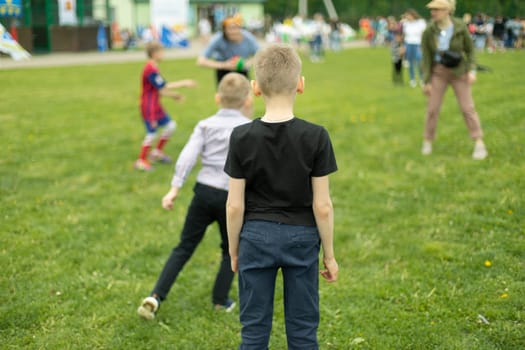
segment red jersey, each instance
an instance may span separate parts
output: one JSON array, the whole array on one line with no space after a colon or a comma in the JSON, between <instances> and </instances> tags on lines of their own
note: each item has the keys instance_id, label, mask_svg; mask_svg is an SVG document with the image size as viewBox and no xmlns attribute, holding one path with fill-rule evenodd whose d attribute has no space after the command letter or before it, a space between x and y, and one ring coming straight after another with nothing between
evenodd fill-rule
<instances>
[{"instance_id":1,"label":"red jersey","mask_svg":"<svg viewBox=\"0 0 525 350\"><path fill-rule=\"evenodd\" d=\"M160 103L160 97L159 90L163 88L166 84L165 80L162 77L156 64L152 61L148 61L143 69L142 78L141 107L141 112L144 119L151 121L157 121L163 118L166 114Z\"/></svg>"}]
</instances>

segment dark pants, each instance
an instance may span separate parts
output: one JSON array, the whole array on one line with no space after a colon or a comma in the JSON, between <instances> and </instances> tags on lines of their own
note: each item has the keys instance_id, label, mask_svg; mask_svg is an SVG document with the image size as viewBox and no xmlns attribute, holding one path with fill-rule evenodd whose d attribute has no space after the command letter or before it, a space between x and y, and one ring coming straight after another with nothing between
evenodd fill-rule
<instances>
[{"instance_id":1,"label":"dark pants","mask_svg":"<svg viewBox=\"0 0 525 350\"><path fill-rule=\"evenodd\" d=\"M255 220L245 222L240 236L239 257L239 285L240 319L242 326L242 339L241 350L267 350L272 324L276 275L280 267L283 277L284 307L288 350L318 350L317 331L319 320L319 297L318 288L319 272L318 259L320 240L317 228L282 224L272 222Z\"/></svg>"},{"instance_id":2,"label":"dark pants","mask_svg":"<svg viewBox=\"0 0 525 350\"><path fill-rule=\"evenodd\" d=\"M401 58L393 63L393 82L396 84L402 84L403 82L402 63L403 62Z\"/></svg>"},{"instance_id":3,"label":"dark pants","mask_svg":"<svg viewBox=\"0 0 525 350\"><path fill-rule=\"evenodd\" d=\"M213 290L212 301L215 304L225 304L228 298L228 293L230 289L234 275L231 269L228 247L228 242L226 224L226 215L225 208L227 196L227 191L217 189L201 184L197 183L194 188L194 196L189 207L179 243L173 250L164 267L151 294L157 294L161 301L165 299L176 279L183 267L190 258L203 237L208 226L217 220L221 236L222 259Z\"/></svg>"}]
</instances>

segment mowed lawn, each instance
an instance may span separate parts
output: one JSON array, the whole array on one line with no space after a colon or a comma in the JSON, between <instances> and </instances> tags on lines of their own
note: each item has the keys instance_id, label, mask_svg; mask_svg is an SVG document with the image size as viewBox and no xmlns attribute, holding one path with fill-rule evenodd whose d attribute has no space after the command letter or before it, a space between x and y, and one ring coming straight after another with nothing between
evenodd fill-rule
<instances>
[{"instance_id":1,"label":"mowed lawn","mask_svg":"<svg viewBox=\"0 0 525 350\"><path fill-rule=\"evenodd\" d=\"M306 92L297 98L296 115L325 126L331 134L340 170L330 178L335 214L336 253L340 268L340 280L334 284L320 283L321 304L320 349L524 349L525 343L525 108L523 77L524 51L479 55L479 62L492 68L492 72L478 74L479 80L473 89L490 156L484 161L471 160L472 144L452 93L447 92L432 157L420 156L425 100L418 88L393 87L388 49L357 49L328 55L325 64L312 64L305 59ZM2 94L0 105L0 341L2 349L236 349L239 343L238 308L231 314L211 310L210 294L220 255L218 229L213 226L177 281L155 321L140 320L135 309L151 289L172 247L177 243L194 182L195 170L183 189L172 213L164 211L159 203L171 184L172 166L158 166L150 174L132 170L144 133L138 112L139 78L143 63L0 71ZM193 60L164 61L160 69L168 80L195 78L200 87L186 91L187 99L182 105L166 99L164 105L178 123L178 130L166 150L176 158L197 121L216 111L213 99L214 88L213 72L196 67ZM278 279L271 349L286 349L281 287ZM256 115L263 112L262 100L256 101ZM231 296L237 301L237 285L235 281Z\"/></svg>"}]
</instances>

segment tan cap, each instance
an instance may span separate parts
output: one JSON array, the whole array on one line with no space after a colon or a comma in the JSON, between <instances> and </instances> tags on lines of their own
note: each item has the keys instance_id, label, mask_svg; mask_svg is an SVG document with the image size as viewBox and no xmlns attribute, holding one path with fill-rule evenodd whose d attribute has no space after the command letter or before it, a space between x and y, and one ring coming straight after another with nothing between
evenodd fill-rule
<instances>
[{"instance_id":1,"label":"tan cap","mask_svg":"<svg viewBox=\"0 0 525 350\"><path fill-rule=\"evenodd\" d=\"M433 0L425 6L430 9L445 9L449 10L452 9L452 5L450 1L446 0Z\"/></svg>"}]
</instances>

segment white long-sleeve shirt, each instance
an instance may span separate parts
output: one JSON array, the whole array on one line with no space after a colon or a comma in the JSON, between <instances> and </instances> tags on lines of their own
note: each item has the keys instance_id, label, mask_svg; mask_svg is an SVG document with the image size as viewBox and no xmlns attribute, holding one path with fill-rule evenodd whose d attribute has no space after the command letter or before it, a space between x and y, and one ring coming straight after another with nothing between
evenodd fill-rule
<instances>
[{"instance_id":1,"label":"white long-sleeve shirt","mask_svg":"<svg viewBox=\"0 0 525 350\"><path fill-rule=\"evenodd\" d=\"M190 173L200 155L202 167L197 176L197 182L219 189L228 190L229 177L223 170L227 156L229 145L229 141L232 131L236 126L250 122L251 120L244 116L240 111L231 109L220 109L215 115L200 121L194 129L192 134L180 154L175 165L175 173L171 182L172 187L181 187Z\"/></svg>"},{"instance_id":2,"label":"white long-sleeve shirt","mask_svg":"<svg viewBox=\"0 0 525 350\"><path fill-rule=\"evenodd\" d=\"M403 22L403 29L404 39L406 44L419 45L421 44L422 36L426 28L426 21L423 19L419 19L412 21L407 21Z\"/></svg>"}]
</instances>

